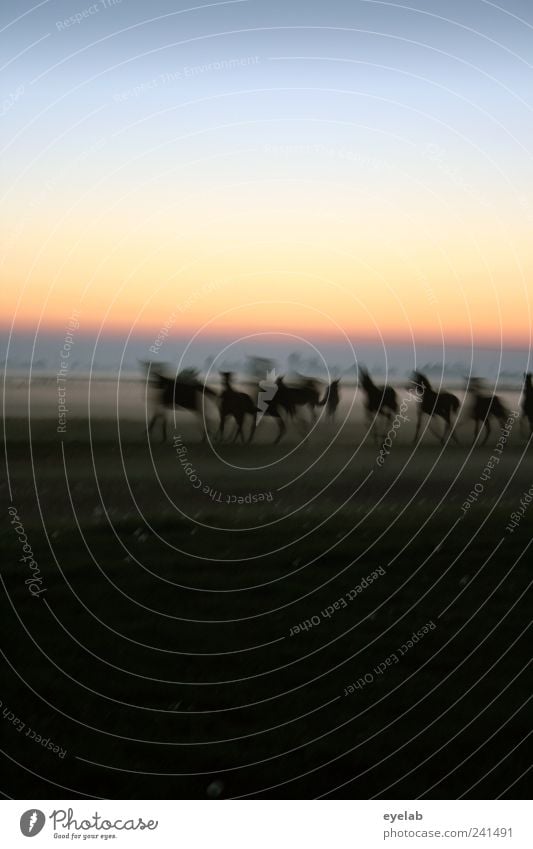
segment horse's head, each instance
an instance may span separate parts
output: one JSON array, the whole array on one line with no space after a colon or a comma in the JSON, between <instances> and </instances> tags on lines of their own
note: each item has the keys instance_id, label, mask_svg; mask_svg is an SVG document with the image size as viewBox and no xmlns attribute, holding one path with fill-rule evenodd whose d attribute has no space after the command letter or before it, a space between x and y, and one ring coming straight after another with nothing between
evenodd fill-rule
<instances>
[{"instance_id":1,"label":"horse's head","mask_svg":"<svg viewBox=\"0 0 533 849\"><path fill-rule=\"evenodd\" d=\"M358 384L365 389L369 389L372 385L372 381L368 372L363 367L359 367L358 372Z\"/></svg>"},{"instance_id":2,"label":"horse's head","mask_svg":"<svg viewBox=\"0 0 533 849\"><path fill-rule=\"evenodd\" d=\"M429 389L430 385L428 379L420 371L414 370L411 375L408 384L407 388L410 389L414 388L417 392L417 394L421 395L425 389Z\"/></svg>"}]
</instances>

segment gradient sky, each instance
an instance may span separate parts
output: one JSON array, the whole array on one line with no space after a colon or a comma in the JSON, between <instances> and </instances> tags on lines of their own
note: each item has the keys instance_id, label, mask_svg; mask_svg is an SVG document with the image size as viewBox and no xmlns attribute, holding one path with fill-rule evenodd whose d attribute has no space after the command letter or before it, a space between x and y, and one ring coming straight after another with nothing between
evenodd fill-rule
<instances>
[{"instance_id":1,"label":"gradient sky","mask_svg":"<svg viewBox=\"0 0 533 849\"><path fill-rule=\"evenodd\" d=\"M533 203L533 8L529 2L417 0L414 5L366 0L311 2L264 0L208 4L112 0L28 3L4 1L0 13L2 52L2 314L4 327L15 317L15 331L62 329L75 309L84 333L156 335L172 317L172 333L231 338L247 334L282 331L319 345L321 339L464 343L530 347Z\"/></svg>"}]
</instances>

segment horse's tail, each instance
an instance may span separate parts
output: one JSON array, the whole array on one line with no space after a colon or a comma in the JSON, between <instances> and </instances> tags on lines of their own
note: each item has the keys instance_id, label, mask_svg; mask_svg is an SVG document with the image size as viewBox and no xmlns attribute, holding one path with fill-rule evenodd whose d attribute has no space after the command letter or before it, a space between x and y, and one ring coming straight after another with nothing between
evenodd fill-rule
<instances>
[{"instance_id":1,"label":"horse's tail","mask_svg":"<svg viewBox=\"0 0 533 849\"><path fill-rule=\"evenodd\" d=\"M527 437L526 428L526 421L529 423L530 433L533 433L533 411L528 412L525 410L523 410L519 422L520 435L523 437Z\"/></svg>"},{"instance_id":2,"label":"horse's tail","mask_svg":"<svg viewBox=\"0 0 533 849\"><path fill-rule=\"evenodd\" d=\"M533 416L533 394L524 394L522 400L521 405L522 413L525 417L532 418Z\"/></svg>"},{"instance_id":3,"label":"horse's tail","mask_svg":"<svg viewBox=\"0 0 533 849\"><path fill-rule=\"evenodd\" d=\"M262 411L258 407L254 407L255 411L253 415L249 438L248 440L250 443L253 439L257 428L258 423L258 419L257 414Z\"/></svg>"}]
</instances>

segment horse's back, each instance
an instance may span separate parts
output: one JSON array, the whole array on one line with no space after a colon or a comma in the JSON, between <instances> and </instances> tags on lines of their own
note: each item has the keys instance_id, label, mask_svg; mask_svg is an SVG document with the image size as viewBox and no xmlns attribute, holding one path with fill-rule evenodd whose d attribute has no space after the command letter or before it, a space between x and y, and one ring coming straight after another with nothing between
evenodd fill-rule
<instances>
[{"instance_id":1,"label":"horse's back","mask_svg":"<svg viewBox=\"0 0 533 849\"><path fill-rule=\"evenodd\" d=\"M179 406L189 410L196 410L198 407L198 402L200 386L193 383L185 383L176 381L169 384L164 391L164 405L168 407Z\"/></svg>"},{"instance_id":2,"label":"horse's back","mask_svg":"<svg viewBox=\"0 0 533 849\"><path fill-rule=\"evenodd\" d=\"M493 415L498 419L504 419L507 415L507 410L498 396L491 396L475 395L474 404L472 410L472 418L477 420L486 419L488 416Z\"/></svg>"}]
</instances>

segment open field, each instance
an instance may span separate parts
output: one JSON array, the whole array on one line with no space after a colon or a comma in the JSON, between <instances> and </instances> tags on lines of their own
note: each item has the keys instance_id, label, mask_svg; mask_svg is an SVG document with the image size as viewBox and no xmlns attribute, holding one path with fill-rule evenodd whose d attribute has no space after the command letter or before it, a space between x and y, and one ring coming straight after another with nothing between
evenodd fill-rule
<instances>
[{"instance_id":1,"label":"open field","mask_svg":"<svg viewBox=\"0 0 533 849\"><path fill-rule=\"evenodd\" d=\"M469 424L458 429L462 445L442 447L429 432L415 450L411 421L404 424L382 466L376 462L379 450L365 430L359 405L340 431L324 423L301 445L294 429L278 447L269 444L275 433L266 422L255 446L201 445L194 418L180 413L175 421L184 451L146 439L141 413L122 417L70 415L64 434L43 407L5 420L7 475L1 483L5 502L20 523L16 533L12 513L5 511L1 529L7 669L2 695L4 749L10 764L10 794L29 799L62 796L201 798L212 796L400 798L526 796L528 689L525 671L530 641L525 593L530 581L531 521L527 508L514 528L508 525L532 483L531 454L516 422L502 444L496 429L485 447L470 448ZM22 560L21 524L38 570ZM187 476L183 458L191 465L197 480ZM516 411L517 393L506 401Z\"/></svg>"}]
</instances>

